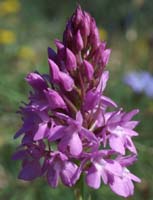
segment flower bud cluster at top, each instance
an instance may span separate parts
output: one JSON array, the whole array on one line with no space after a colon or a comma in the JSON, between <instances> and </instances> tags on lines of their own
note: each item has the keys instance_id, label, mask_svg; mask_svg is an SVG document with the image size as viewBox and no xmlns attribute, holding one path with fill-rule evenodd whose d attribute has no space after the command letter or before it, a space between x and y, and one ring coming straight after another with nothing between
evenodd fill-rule
<instances>
[{"instance_id":1,"label":"flower bud cluster at top","mask_svg":"<svg viewBox=\"0 0 153 200\"><path fill-rule=\"evenodd\" d=\"M83 11L79 5L67 24L63 36L63 41L55 40L55 44L57 48L57 52L48 47L48 52L49 74L41 74L37 72L33 72L27 75L26 80L33 89L29 96L29 102L24 104L19 111L22 116L23 124L14 137L23 136L21 144L12 158L22 160L22 168L19 174L19 179L32 180L41 176L45 177L52 188L57 187L60 179L64 185L71 187L76 184L84 174L86 183L90 187L98 189L102 182L109 185L113 192L121 196L127 197L133 194L134 190L133 180L139 183L140 179L130 172L127 167L135 162L137 158L137 152L131 137L139 135L133 130L139 122L131 120L133 116L138 113L138 109L127 113L108 97L103 95L110 72L105 71L105 67L108 62L110 54L110 49L106 49L106 43L100 41L98 30L94 19L88 13ZM110 112L108 108L117 109Z\"/></svg>"}]
</instances>

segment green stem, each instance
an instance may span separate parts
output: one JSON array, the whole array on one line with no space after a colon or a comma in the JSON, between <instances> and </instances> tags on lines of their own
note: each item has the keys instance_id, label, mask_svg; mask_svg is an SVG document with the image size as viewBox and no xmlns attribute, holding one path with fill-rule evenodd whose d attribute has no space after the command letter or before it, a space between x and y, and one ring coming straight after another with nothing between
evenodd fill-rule
<instances>
[{"instance_id":1,"label":"green stem","mask_svg":"<svg viewBox=\"0 0 153 200\"><path fill-rule=\"evenodd\" d=\"M75 198L75 200L83 200L80 189L79 188L75 188L74 192Z\"/></svg>"},{"instance_id":2,"label":"green stem","mask_svg":"<svg viewBox=\"0 0 153 200\"><path fill-rule=\"evenodd\" d=\"M86 193L86 188L83 177L81 177L81 179L77 185L74 189L75 200L87 200Z\"/></svg>"}]
</instances>

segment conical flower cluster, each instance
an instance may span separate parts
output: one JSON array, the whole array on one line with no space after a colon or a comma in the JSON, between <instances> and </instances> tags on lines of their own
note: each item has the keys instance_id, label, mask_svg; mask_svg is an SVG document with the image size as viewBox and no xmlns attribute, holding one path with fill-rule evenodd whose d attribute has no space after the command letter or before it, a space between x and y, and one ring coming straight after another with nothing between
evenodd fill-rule
<instances>
[{"instance_id":1,"label":"conical flower cluster","mask_svg":"<svg viewBox=\"0 0 153 200\"><path fill-rule=\"evenodd\" d=\"M88 13L83 10L79 6L67 23L63 36L63 41L55 40L55 44L57 48L57 52L48 47L48 52L49 74L41 74L37 72L33 72L27 75L26 80L33 90L29 95L29 102L20 109L20 114L22 115L23 125L16 134L15 138L22 136L21 144L12 158L22 160L22 168L19 174L19 179L32 180L42 176L47 179L50 186L54 188L58 186L59 180L65 185L70 187L75 185L83 174L87 185L98 190L102 182L107 185L117 194L126 197L132 195L134 191L133 181L137 182L141 181L126 168L136 162L137 152L132 140L133 136L139 135L133 130L139 122L132 120L132 117L138 113L138 109L127 113L117 106L117 104L108 97L103 94L109 77L109 72L105 70L110 54L110 49L106 49L106 43L100 41L98 29L94 19Z\"/></svg>"}]
</instances>

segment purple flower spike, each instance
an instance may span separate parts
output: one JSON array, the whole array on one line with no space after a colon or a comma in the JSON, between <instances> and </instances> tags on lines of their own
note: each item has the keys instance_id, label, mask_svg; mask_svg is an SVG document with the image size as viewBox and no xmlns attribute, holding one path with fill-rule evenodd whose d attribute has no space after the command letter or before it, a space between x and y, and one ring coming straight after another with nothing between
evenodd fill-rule
<instances>
[{"instance_id":1,"label":"purple flower spike","mask_svg":"<svg viewBox=\"0 0 153 200\"><path fill-rule=\"evenodd\" d=\"M22 137L21 142L16 152L13 156L13 160L21 160L22 166L19 176L20 179L30 181L44 176L51 188L56 188L60 181L65 185L69 187L73 186L85 175L85 181L88 186L95 189L99 189L102 183L107 184L113 192L120 196L127 197L133 195L134 191L134 186L133 182L140 182L140 179L130 172L127 168L137 160L137 151L132 139L139 134L134 129L139 122L131 119L140 111L136 109L126 113L110 98L105 95L105 90L109 77L109 72L105 68L109 60L111 50L106 48L106 42L101 42L97 26L95 20L88 13L83 11L79 5L72 16L68 21L63 36L63 41L55 40L57 51L48 47L48 52L49 74L41 74L34 72L28 74L26 80L33 90L29 93L29 102L24 104L19 111L22 117L23 124L13 138ZM151 86L145 90L146 94L151 96ZM141 90L142 88L135 84L135 88ZM138 78L134 79L136 83Z\"/></svg>"}]
</instances>

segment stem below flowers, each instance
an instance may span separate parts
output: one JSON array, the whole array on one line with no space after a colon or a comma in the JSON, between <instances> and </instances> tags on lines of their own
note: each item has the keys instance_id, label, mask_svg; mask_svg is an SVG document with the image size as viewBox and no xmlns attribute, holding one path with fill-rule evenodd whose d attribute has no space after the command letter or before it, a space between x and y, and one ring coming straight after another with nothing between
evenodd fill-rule
<instances>
[{"instance_id":1,"label":"stem below flowers","mask_svg":"<svg viewBox=\"0 0 153 200\"><path fill-rule=\"evenodd\" d=\"M81 179L77 185L74 190L75 200L87 200L86 195L86 190L84 180L82 176Z\"/></svg>"},{"instance_id":2,"label":"stem below flowers","mask_svg":"<svg viewBox=\"0 0 153 200\"><path fill-rule=\"evenodd\" d=\"M74 190L75 200L83 200L81 193L79 188L77 188Z\"/></svg>"}]
</instances>

